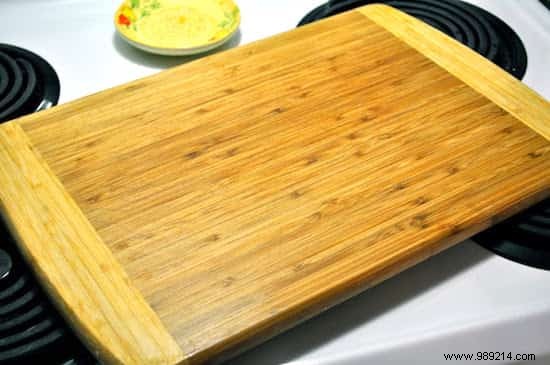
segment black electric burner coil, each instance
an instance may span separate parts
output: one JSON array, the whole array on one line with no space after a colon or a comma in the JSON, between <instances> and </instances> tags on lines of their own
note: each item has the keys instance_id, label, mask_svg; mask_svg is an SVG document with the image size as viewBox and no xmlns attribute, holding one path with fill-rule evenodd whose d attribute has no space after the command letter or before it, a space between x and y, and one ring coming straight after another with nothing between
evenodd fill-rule
<instances>
[{"instance_id":1,"label":"black electric burner coil","mask_svg":"<svg viewBox=\"0 0 550 365\"><path fill-rule=\"evenodd\" d=\"M333 0L315 9L305 16L298 25L300 26L362 6L374 3L383 3L394 7L429 24L464 44L496 64L520 80L524 76L527 66L527 55L521 40L515 32L504 22L490 13L476 6L456 0Z\"/></svg>"},{"instance_id":2,"label":"black electric burner coil","mask_svg":"<svg viewBox=\"0 0 550 365\"><path fill-rule=\"evenodd\" d=\"M527 66L527 55L521 39L506 23L479 7L457 0L330 0L329 2L313 10L302 19L300 26L362 6L374 3L383 3L394 7L420 19L466 45L519 79L524 76ZM550 270L550 198L535 206L473 237L474 240L491 251L516 262L543 269ZM549 0L540 0L544 5L549 4Z\"/></svg>"},{"instance_id":3,"label":"black electric burner coil","mask_svg":"<svg viewBox=\"0 0 550 365\"><path fill-rule=\"evenodd\" d=\"M97 363L78 340L52 307L19 254L6 229L0 221L0 364L79 365L91 365Z\"/></svg>"},{"instance_id":4,"label":"black electric burner coil","mask_svg":"<svg viewBox=\"0 0 550 365\"><path fill-rule=\"evenodd\" d=\"M0 123L28 114L48 108L57 104L59 97L60 89L60 85L58 77L52 66L39 56L29 51L13 46L5 44L0 44Z\"/></svg>"},{"instance_id":5,"label":"black electric burner coil","mask_svg":"<svg viewBox=\"0 0 550 365\"><path fill-rule=\"evenodd\" d=\"M485 247L498 254L511 260L530 266L546 270L550 270L550 200L547 200L477 235L473 239Z\"/></svg>"}]
</instances>

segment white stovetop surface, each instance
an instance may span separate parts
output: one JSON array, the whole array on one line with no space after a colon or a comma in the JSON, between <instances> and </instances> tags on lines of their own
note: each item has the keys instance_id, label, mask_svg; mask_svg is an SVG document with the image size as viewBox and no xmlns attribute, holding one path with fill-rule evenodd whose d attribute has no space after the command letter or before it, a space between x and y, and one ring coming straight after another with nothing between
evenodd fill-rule
<instances>
[{"instance_id":1,"label":"white stovetop surface","mask_svg":"<svg viewBox=\"0 0 550 365\"><path fill-rule=\"evenodd\" d=\"M537 361L528 364L550 364L550 272L525 267L493 255L469 240L437 256L281 335L232 361L232 364L384 364L398 364L421 363L427 365L444 363L443 353L490 351L537 354ZM145 54L128 46L114 34L111 18L119 0L0 0L0 43L8 43L32 50L47 59L57 71L61 80L61 103L126 82L190 60L185 58L169 58ZM550 100L550 12L535 0L480 0L471 2L483 7L505 20L523 39L529 55L529 67L523 81ZM240 35L230 45L243 44L293 28L305 13L324 1L320 0L238 0L243 18Z\"/></svg>"}]
</instances>

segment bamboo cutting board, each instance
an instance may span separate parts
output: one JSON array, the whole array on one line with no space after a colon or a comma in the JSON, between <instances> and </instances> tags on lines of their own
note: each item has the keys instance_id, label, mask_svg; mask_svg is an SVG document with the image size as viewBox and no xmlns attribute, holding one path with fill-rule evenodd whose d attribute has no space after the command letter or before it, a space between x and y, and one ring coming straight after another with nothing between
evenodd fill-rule
<instances>
[{"instance_id":1,"label":"bamboo cutting board","mask_svg":"<svg viewBox=\"0 0 550 365\"><path fill-rule=\"evenodd\" d=\"M550 106L544 99L470 50L420 22L387 6L371 5L294 31L189 64L0 126L0 208L25 255L60 310L90 349L106 364L193 364L219 361L261 341L389 277L550 195Z\"/></svg>"}]
</instances>

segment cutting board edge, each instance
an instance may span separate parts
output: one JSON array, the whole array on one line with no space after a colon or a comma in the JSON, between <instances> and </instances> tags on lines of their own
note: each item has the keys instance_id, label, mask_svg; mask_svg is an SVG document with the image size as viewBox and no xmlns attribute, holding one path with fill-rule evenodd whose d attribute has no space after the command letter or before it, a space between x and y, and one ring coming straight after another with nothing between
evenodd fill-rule
<instances>
[{"instance_id":1,"label":"cutting board edge","mask_svg":"<svg viewBox=\"0 0 550 365\"><path fill-rule=\"evenodd\" d=\"M133 364L178 365L188 364L185 356L173 337L169 334L159 318L132 283L122 267L101 239L91 224L36 149L20 125L14 121L0 125L0 215L5 221L20 251L37 276L43 288L59 311L94 355L105 364Z\"/></svg>"},{"instance_id":2,"label":"cutting board edge","mask_svg":"<svg viewBox=\"0 0 550 365\"><path fill-rule=\"evenodd\" d=\"M440 31L405 13L385 4L371 4L355 10L388 31L435 63L510 114L541 136L550 141L550 103L543 97L492 62L471 49Z\"/></svg>"},{"instance_id":3,"label":"cutting board edge","mask_svg":"<svg viewBox=\"0 0 550 365\"><path fill-rule=\"evenodd\" d=\"M421 247L416 247L416 251L400 256L391 264L379 265L379 270L370 272L366 270L344 285L338 286L322 296L317 296L314 300L302 303L297 307L280 314L285 316L277 321L273 318L258 323L253 327L248 328L249 334L239 333L227 340L244 339L234 344L222 344L219 351L214 351L210 348L201 353L194 354L189 358L190 364L202 364L211 360L216 364L220 364L272 339L277 336L302 324L313 318L398 275L403 275L406 271L447 250L464 242L479 233L525 210L550 197L550 187L528 197L524 201L485 221L481 221L473 225L468 225L467 229L457 229L455 233L447 236L442 240L434 241Z\"/></svg>"}]
</instances>

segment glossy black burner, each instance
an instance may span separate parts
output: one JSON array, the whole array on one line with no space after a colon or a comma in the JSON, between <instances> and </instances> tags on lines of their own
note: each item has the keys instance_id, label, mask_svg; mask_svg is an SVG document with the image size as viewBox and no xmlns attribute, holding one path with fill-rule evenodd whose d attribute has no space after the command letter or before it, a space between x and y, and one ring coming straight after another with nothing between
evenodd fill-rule
<instances>
[{"instance_id":1,"label":"glossy black burner","mask_svg":"<svg viewBox=\"0 0 550 365\"><path fill-rule=\"evenodd\" d=\"M490 250L502 256L517 262L543 269L550 270L550 200L547 200L481 233L474 237L474 240Z\"/></svg>"},{"instance_id":2,"label":"glossy black burner","mask_svg":"<svg viewBox=\"0 0 550 365\"><path fill-rule=\"evenodd\" d=\"M41 110L46 109L57 104L59 96L60 88L59 80L55 71L46 61L37 55L29 51L16 47L4 44L0 44L0 123L12 119Z\"/></svg>"},{"instance_id":3,"label":"glossy black burner","mask_svg":"<svg viewBox=\"0 0 550 365\"><path fill-rule=\"evenodd\" d=\"M490 13L476 6L457 0L331 0L326 4L318 7L305 16L299 24L299 26L307 24L320 19L335 15L354 8L374 3L383 3L401 10L431 25L464 44L490 60L520 80L525 75L527 64L527 55L522 42L515 32L505 23Z\"/></svg>"},{"instance_id":4,"label":"glossy black burner","mask_svg":"<svg viewBox=\"0 0 550 365\"><path fill-rule=\"evenodd\" d=\"M541 3L550 10L550 0L540 0Z\"/></svg>"},{"instance_id":5,"label":"glossy black burner","mask_svg":"<svg viewBox=\"0 0 550 365\"><path fill-rule=\"evenodd\" d=\"M0 364L30 364L59 365L63 364L84 365L96 364L92 357L77 340L50 304L32 276L30 271L19 255L4 226L0 224Z\"/></svg>"}]
</instances>

